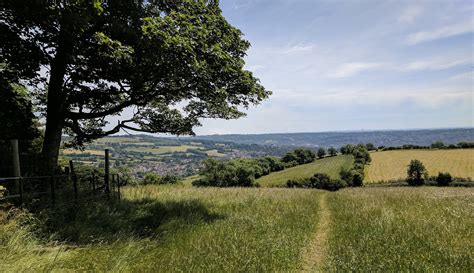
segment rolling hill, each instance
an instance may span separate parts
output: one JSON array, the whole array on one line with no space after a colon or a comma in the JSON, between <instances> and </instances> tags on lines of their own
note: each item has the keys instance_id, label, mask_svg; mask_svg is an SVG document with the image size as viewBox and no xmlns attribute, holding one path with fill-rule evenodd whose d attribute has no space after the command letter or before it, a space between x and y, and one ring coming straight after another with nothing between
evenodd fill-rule
<instances>
[{"instance_id":1,"label":"rolling hill","mask_svg":"<svg viewBox=\"0 0 474 273\"><path fill-rule=\"evenodd\" d=\"M351 168L353 160L353 157L349 155L340 155L333 157L328 157L321 159L315 160L314 162L290 168L261 177L257 181L260 185L264 187L281 186L285 185L288 180L291 179L305 178L310 177L316 173L325 173L334 178L339 178L339 172L342 167L347 168Z\"/></svg>"}]
</instances>

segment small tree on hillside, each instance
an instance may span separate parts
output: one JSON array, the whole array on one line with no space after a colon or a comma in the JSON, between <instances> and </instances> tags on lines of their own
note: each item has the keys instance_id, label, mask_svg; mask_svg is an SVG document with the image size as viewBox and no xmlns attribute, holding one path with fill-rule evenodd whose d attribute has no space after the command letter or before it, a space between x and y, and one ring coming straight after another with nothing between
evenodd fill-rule
<instances>
[{"instance_id":1,"label":"small tree on hillside","mask_svg":"<svg viewBox=\"0 0 474 273\"><path fill-rule=\"evenodd\" d=\"M431 144L431 148L435 148L440 149L445 147L445 144L444 143L440 141L437 141Z\"/></svg>"},{"instance_id":2,"label":"small tree on hillside","mask_svg":"<svg viewBox=\"0 0 474 273\"><path fill-rule=\"evenodd\" d=\"M326 151L325 149L321 147L321 148L318 149L317 154L318 158L321 158L325 156L326 155Z\"/></svg>"},{"instance_id":3,"label":"small tree on hillside","mask_svg":"<svg viewBox=\"0 0 474 273\"><path fill-rule=\"evenodd\" d=\"M328 150L329 155L332 156L336 156L337 154L337 149L333 147L330 147Z\"/></svg>"},{"instance_id":4,"label":"small tree on hillside","mask_svg":"<svg viewBox=\"0 0 474 273\"><path fill-rule=\"evenodd\" d=\"M408 165L407 174L407 179L406 181L410 184L408 185L414 186L423 185L425 180L428 176L428 173L425 167L421 161L414 159L416 160L411 160L410 164Z\"/></svg>"}]
</instances>

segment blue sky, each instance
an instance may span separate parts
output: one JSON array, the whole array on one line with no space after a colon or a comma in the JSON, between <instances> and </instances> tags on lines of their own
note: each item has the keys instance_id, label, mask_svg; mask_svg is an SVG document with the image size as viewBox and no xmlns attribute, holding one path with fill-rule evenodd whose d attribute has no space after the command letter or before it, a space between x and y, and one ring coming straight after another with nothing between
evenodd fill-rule
<instances>
[{"instance_id":1,"label":"blue sky","mask_svg":"<svg viewBox=\"0 0 474 273\"><path fill-rule=\"evenodd\" d=\"M472 127L474 122L473 57L474 5L472 1L352 1L280 0L221 0L221 7L227 20L243 32L252 45L246 58L246 68L254 73L266 88L273 91L273 95L262 104L247 110L247 117L237 120L202 120L203 126L195 130L199 134L298 132L314 132L321 131L461 127Z\"/></svg>"}]
</instances>

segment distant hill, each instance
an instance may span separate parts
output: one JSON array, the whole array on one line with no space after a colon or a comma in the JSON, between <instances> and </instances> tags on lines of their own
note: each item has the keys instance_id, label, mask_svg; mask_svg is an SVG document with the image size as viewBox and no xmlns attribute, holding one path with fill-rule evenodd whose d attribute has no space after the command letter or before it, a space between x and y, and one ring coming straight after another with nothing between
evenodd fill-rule
<instances>
[{"instance_id":1,"label":"distant hill","mask_svg":"<svg viewBox=\"0 0 474 273\"><path fill-rule=\"evenodd\" d=\"M431 129L409 130L360 131L354 132L331 132L309 133L291 133L269 134L240 134L218 135L196 136L195 139L200 139L216 141L225 141L246 144L285 146L328 147L332 146L339 147L347 144L362 143L372 143L377 146L399 146L404 144L425 145L429 145L436 141L441 141L447 144L454 144L465 141L470 142L474 142L474 128L460 128L458 129Z\"/></svg>"}]
</instances>

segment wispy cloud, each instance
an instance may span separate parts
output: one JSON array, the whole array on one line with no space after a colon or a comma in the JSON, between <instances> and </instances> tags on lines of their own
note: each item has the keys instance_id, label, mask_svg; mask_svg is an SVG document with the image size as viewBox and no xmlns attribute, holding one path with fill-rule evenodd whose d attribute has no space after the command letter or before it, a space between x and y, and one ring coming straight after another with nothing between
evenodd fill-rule
<instances>
[{"instance_id":1,"label":"wispy cloud","mask_svg":"<svg viewBox=\"0 0 474 273\"><path fill-rule=\"evenodd\" d=\"M388 64L385 63L371 62L353 62L349 63L346 63L342 64L333 71L326 75L329 77L332 78L342 78L351 77L365 71L377 69L384 67Z\"/></svg>"},{"instance_id":2,"label":"wispy cloud","mask_svg":"<svg viewBox=\"0 0 474 273\"><path fill-rule=\"evenodd\" d=\"M315 49L316 45L314 44L298 44L282 50L282 53L285 54L297 53L304 52L309 52Z\"/></svg>"},{"instance_id":3,"label":"wispy cloud","mask_svg":"<svg viewBox=\"0 0 474 273\"><path fill-rule=\"evenodd\" d=\"M461 80L474 80L474 72L471 71L471 72L464 73L456 75L453 76L448 79L452 80L456 80L454 81Z\"/></svg>"},{"instance_id":4,"label":"wispy cloud","mask_svg":"<svg viewBox=\"0 0 474 273\"><path fill-rule=\"evenodd\" d=\"M412 6L407 8L399 15L398 20L398 22L406 24L410 24L414 22L422 13L422 8L419 6Z\"/></svg>"},{"instance_id":5,"label":"wispy cloud","mask_svg":"<svg viewBox=\"0 0 474 273\"><path fill-rule=\"evenodd\" d=\"M424 31L413 33L407 36L406 41L407 45L413 45L434 40L441 39L454 36L472 32L474 31L474 25L471 21L467 21L462 23L453 25L446 26L431 30L427 31Z\"/></svg>"},{"instance_id":6,"label":"wispy cloud","mask_svg":"<svg viewBox=\"0 0 474 273\"><path fill-rule=\"evenodd\" d=\"M454 67L471 63L471 59L461 59L459 60L450 60L452 61L446 60L438 60L422 61L418 61L412 62L402 66L401 69L403 71L411 71L440 70L448 69Z\"/></svg>"}]
</instances>

